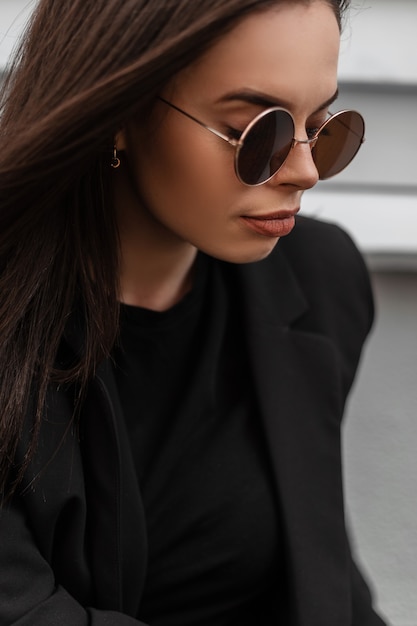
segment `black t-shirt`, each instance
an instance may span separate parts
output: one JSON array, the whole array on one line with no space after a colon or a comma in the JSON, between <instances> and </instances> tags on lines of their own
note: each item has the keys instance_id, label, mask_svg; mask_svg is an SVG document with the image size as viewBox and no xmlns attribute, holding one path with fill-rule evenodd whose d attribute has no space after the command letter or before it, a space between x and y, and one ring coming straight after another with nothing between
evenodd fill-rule
<instances>
[{"instance_id":1,"label":"black t-shirt","mask_svg":"<svg viewBox=\"0 0 417 626\"><path fill-rule=\"evenodd\" d=\"M280 536L277 509L268 460L251 383L241 324L219 276L207 257L199 254L194 288L179 304L162 313L123 305L120 344L115 353L116 377L145 509L149 550L147 578L138 618L152 626L246 626L278 626L276 614L281 592Z\"/></svg>"}]
</instances>

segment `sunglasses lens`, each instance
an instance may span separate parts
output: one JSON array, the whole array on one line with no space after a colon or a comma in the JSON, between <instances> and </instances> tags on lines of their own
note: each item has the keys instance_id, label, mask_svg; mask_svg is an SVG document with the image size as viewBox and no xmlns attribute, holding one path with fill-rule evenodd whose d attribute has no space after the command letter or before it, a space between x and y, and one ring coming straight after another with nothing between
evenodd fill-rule
<instances>
[{"instance_id":1,"label":"sunglasses lens","mask_svg":"<svg viewBox=\"0 0 417 626\"><path fill-rule=\"evenodd\" d=\"M357 111L342 111L329 118L321 130L319 134L318 140L312 151L313 158L317 168L321 180L327 179L339 173L350 163L357 153L363 141L365 127L363 118Z\"/></svg>"},{"instance_id":2,"label":"sunglasses lens","mask_svg":"<svg viewBox=\"0 0 417 626\"><path fill-rule=\"evenodd\" d=\"M242 145L237 153L236 170L241 181L248 185L256 185L266 181L282 166L291 148L294 131L294 125L291 115L283 110L273 110L266 113L251 125L242 136Z\"/></svg>"}]
</instances>

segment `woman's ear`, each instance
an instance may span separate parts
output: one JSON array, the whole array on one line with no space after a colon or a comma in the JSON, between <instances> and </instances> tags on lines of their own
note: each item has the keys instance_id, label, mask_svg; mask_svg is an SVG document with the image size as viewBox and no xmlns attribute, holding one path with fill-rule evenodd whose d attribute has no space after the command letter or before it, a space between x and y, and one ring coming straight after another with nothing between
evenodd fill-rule
<instances>
[{"instance_id":1,"label":"woman's ear","mask_svg":"<svg viewBox=\"0 0 417 626\"><path fill-rule=\"evenodd\" d=\"M124 151L128 148L127 147L126 129L124 128L123 128L117 132L114 139L115 145L117 151Z\"/></svg>"}]
</instances>

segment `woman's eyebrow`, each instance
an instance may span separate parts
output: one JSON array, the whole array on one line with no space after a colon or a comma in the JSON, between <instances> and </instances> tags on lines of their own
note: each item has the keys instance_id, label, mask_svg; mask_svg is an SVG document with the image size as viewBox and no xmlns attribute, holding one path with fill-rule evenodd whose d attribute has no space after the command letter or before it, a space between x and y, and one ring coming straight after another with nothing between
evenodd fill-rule
<instances>
[{"instance_id":1,"label":"woman's eyebrow","mask_svg":"<svg viewBox=\"0 0 417 626\"><path fill-rule=\"evenodd\" d=\"M248 90L244 90L227 93L220 98L217 102L220 103L235 101L239 101L268 108L278 106L288 109L292 109L292 103L283 99L278 99L256 91ZM320 105L312 114L316 113L332 105L339 96L338 88L335 93L327 100Z\"/></svg>"}]
</instances>

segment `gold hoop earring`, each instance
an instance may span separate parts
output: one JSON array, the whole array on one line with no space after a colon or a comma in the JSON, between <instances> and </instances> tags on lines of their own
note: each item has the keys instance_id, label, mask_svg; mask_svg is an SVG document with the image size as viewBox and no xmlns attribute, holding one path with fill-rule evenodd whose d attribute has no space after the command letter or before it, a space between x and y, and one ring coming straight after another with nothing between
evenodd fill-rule
<instances>
[{"instance_id":1,"label":"gold hoop earring","mask_svg":"<svg viewBox=\"0 0 417 626\"><path fill-rule=\"evenodd\" d=\"M121 163L120 158L118 158L117 154L117 150L116 146L114 146L113 157L110 164L113 169L116 169L120 167Z\"/></svg>"}]
</instances>

